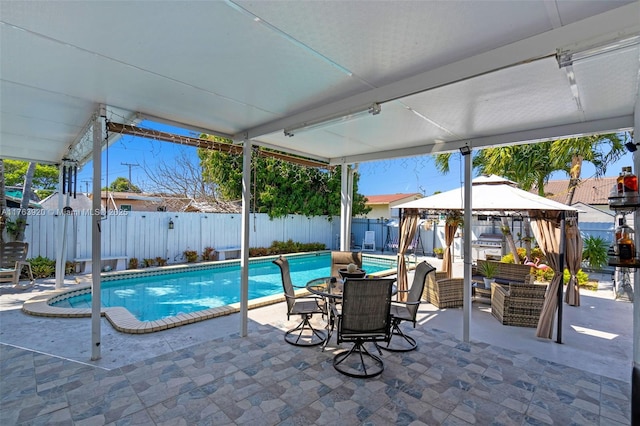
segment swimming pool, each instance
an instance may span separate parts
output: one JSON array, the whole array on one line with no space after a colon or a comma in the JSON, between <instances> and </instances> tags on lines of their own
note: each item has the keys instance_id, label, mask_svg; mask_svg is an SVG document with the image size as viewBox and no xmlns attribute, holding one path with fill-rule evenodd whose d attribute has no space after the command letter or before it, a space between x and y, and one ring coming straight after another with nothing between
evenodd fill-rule
<instances>
[{"instance_id":1,"label":"swimming pool","mask_svg":"<svg viewBox=\"0 0 640 426\"><path fill-rule=\"evenodd\" d=\"M165 269L166 273L158 274L158 267L150 275L143 272L136 273L116 274L104 277L102 281L101 302L104 307L122 307L129 311L138 321L153 321L233 304L240 302L240 270L238 261L212 264L205 267L191 267L176 269ZM272 263L273 258L252 259L249 264L249 300L254 300L283 293L279 268ZM292 280L296 285L303 285L311 279L330 275L330 253L288 256ZM363 267L370 275L397 268L395 260L364 255L363 260ZM91 309L91 293L74 295L52 302L51 306L59 308Z\"/></svg>"}]
</instances>

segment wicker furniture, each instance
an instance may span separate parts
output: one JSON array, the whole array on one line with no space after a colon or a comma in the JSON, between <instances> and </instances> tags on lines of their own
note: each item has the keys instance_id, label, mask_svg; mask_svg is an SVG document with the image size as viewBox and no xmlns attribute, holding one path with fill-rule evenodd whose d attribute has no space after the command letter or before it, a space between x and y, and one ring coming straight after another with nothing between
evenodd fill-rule
<instances>
[{"instance_id":1,"label":"wicker furniture","mask_svg":"<svg viewBox=\"0 0 640 426\"><path fill-rule=\"evenodd\" d=\"M290 271L288 260L281 256L272 262L280 268L287 307L287 320L293 315L300 315L301 321L297 326L285 332L285 341L293 345L300 346L314 346L319 345L325 342L327 338L327 332L323 330L317 330L311 325L310 320L314 314L326 315L326 305L323 298L312 296L296 296L294 290L290 275Z\"/></svg>"},{"instance_id":2,"label":"wicker furniture","mask_svg":"<svg viewBox=\"0 0 640 426\"><path fill-rule=\"evenodd\" d=\"M369 352L364 344L371 342L389 342L391 335L391 319L390 312L392 289L395 278L367 278L359 279L348 279L344 282L342 303L340 312L336 307L332 305L332 312L337 321L337 343L352 342L353 345L351 349L338 352L333 358L333 366L340 373L353 377L365 378L377 376L384 370L384 364L381 358ZM380 349L376 344L376 348L382 356Z\"/></svg>"},{"instance_id":3,"label":"wicker furniture","mask_svg":"<svg viewBox=\"0 0 640 426\"><path fill-rule=\"evenodd\" d=\"M531 266L522 264L517 264L500 262L478 259L477 264L472 271L472 275L474 282L483 283L483 277L480 273L482 263L489 262L497 265L497 272L493 278L493 281L499 284L504 284L506 285L513 282L518 283L530 283L532 278L531 271Z\"/></svg>"},{"instance_id":4,"label":"wicker furniture","mask_svg":"<svg viewBox=\"0 0 640 426\"><path fill-rule=\"evenodd\" d=\"M463 304L463 294L464 278L447 278L445 272L429 272L422 296L423 300L432 304L440 309L445 308L461 307Z\"/></svg>"},{"instance_id":5,"label":"wicker furniture","mask_svg":"<svg viewBox=\"0 0 640 426\"><path fill-rule=\"evenodd\" d=\"M339 272L340 269L346 269L348 265L352 263L356 265L358 269L362 269L362 252L340 251L331 251L331 277L341 278Z\"/></svg>"},{"instance_id":6,"label":"wicker furniture","mask_svg":"<svg viewBox=\"0 0 640 426\"><path fill-rule=\"evenodd\" d=\"M491 308L492 314L502 325L508 325L526 327L537 327L540 315L544 302L547 285L543 284L521 283L511 283L507 286L494 283L492 285Z\"/></svg>"},{"instance_id":7,"label":"wicker furniture","mask_svg":"<svg viewBox=\"0 0 640 426\"><path fill-rule=\"evenodd\" d=\"M392 337L386 346L379 346L383 349L396 352L404 352L413 350L417 348L417 343L414 338L405 334L400 327L401 322L406 321L412 322L415 329L417 313L427 278L430 273L435 272L435 268L424 260L416 267L413 280L409 291L398 291L398 296L402 293L407 293L407 301L393 301L391 305L392 329Z\"/></svg>"},{"instance_id":8,"label":"wicker furniture","mask_svg":"<svg viewBox=\"0 0 640 426\"><path fill-rule=\"evenodd\" d=\"M30 263L26 259L28 251L28 243L24 242L10 242L0 244L0 282L10 282L17 288L25 288L34 284L34 279ZM26 286L20 286L19 281L22 270L26 267L31 282Z\"/></svg>"}]
</instances>

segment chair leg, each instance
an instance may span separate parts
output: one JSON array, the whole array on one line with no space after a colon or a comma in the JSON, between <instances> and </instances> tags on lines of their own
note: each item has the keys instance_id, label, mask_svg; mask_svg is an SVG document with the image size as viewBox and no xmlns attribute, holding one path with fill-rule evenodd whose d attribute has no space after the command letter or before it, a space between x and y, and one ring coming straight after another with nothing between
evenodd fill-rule
<instances>
[{"instance_id":1,"label":"chair leg","mask_svg":"<svg viewBox=\"0 0 640 426\"><path fill-rule=\"evenodd\" d=\"M407 335L401 330L400 326L401 320L394 318L392 321L392 338L388 341L386 346L378 345L378 347L388 351L395 352L406 352L414 350L417 348L417 344L416 340L412 337ZM393 338L397 336L397 338Z\"/></svg>"},{"instance_id":2,"label":"chair leg","mask_svg":"<svg viewBox=\"0 0 640 426\"><path fill-rule=\"evenodd\" d=\"M334 331L336 320L334 316L332 315L331 311L329 311L327 321L327 335L325 340L322 346L322 351L323 353L326 348L326 347L329 342Z\"/></svg>"},{"instance_id":3,"label":"chair leg","mask_svg":"<svg viewBox=\"0 0 640 426\"><path fill-rule=\"evenodd\" d=\"M382 359L372 354L367 350L362 341L356 341L351 349L342 351L335 355L333 361L334 368L339 372L348 376L358 378L367 378L374 377L382 373L384 369L384 365ZM355 360L351 359L355 356Z\"/></svg>"},{"instance_id":4,"label":"chair leg","mask_svg":"<svg viewBox=\"0 0 640 426\"><path fill-rule=\"evenodd\" d=\"M303 319L295 328L288 330L285 334L284 338L287 343L297 346L316 346L324 343L327 339L327 333L324 331L316 330L310 323L311 314L302 315Z\"/></svg>"}]
</instances>

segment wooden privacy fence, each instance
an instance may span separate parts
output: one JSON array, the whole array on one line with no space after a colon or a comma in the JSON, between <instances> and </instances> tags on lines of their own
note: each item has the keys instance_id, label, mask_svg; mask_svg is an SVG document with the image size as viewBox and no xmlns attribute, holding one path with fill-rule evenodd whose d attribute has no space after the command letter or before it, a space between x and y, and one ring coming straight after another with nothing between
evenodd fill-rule
<instances>
[{"instance_id":1,"label":"wooden privacy fence","mask_svg":"<svg viewBox=\"0 0 640 426\"><path fill-rule=\"evenodd\" d=\"M194 250L200 255L206 247L223 249L241 246L241 229L242 223L240 214L214 213L136 212L114 211L101 219L102 257L134 257L140 259L162 257L169 263L183 263L184 259L184 250ZM92 218L89 211L78 211L71 215L59 216L55 210L33 211L38 213L28 216L24 240L29 243L29 258L40 256L55 259L59 249L65 218L67 243L66 250L67 260L91 258L91 234ZM275 241L292 241L300 243L324 243L328 249L333 247L333 237L339 230L339 220L329 221L327 216L310 218L294 215L272 220L265 214L250 214L250 247L268 247ZM9 219L15 220L16 212L10 212ZM169 221L174 224L170 230Z\"/></svg>"}]
</instances>

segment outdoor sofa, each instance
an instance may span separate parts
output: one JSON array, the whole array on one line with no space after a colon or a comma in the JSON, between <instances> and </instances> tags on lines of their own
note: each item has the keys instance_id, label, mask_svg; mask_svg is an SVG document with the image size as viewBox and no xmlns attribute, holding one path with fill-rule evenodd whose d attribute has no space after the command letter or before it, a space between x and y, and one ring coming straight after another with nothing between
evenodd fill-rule
<instances>
[{"instance_id":1,"label":"outdoor sofa","mask_svg":"<svg viewBox=\"0 0 640 426\"><path fill-rule=\"evenodd\" d=\"M506 325L526 327L537 327L539 318L541 313L547 288L547 284L527 283L511 283L507 286L496 283L492 283L491 288L491 313L501 324Z\"/></svg>"},{"instance_id":2,"label":"outdoor sofa","mask_svg":"<svg viewBox=\"0 0 640 426\"><path fill-rule=\"evenodd\" d=\"M482 283L484 277L480 272L482 263L487 262L496 264L497 268L497 272L493 279L493 281L499 284L507 285L510 283L530 283L532 278L531 271L532 267L530 265L509 263L487 260L478 259L476 265L472 269L472 278L474 282Z\"/></svg>"}]
</instances>

